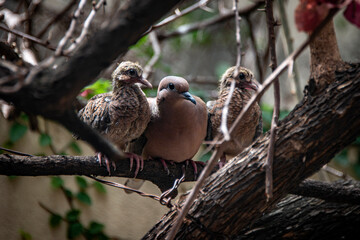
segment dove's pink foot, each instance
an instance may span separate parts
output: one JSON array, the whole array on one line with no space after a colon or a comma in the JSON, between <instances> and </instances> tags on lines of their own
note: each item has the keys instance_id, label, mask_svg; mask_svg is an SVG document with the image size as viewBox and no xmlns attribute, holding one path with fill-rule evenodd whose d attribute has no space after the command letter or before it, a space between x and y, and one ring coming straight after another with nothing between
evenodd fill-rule
<instances>
[{"instance_id":1,"label":"dove's pink foot","mask_svg":"<svg viewBox=\"0 0 360 240\"><path fill-rule=\"evenodd\" d=\"M190 162L192 166L193 166L195 179L196 179L198 175L198 171L197 164L200 164L204 166L206 164L203 162L199 161L195 161L191 159L187 159L189 160L186 160L186 165L190 164L188 163Z\"/></svg>"},{"instance_id":2,"label":"dove's pink foot","mask_svg":"<svg viewBox=\"0 0 360 240\"><path fill-rule=\"evenodd\" d=\"M130 160L130 171L132 170L134 158L136 162L136 167L134 175L134 178L136 178L136 177L138 173L138 172L143 170L144 162L143 158L140 156L136 154L132 153L126 153Z\"/></svg>"},{"instance_id":3,"label":"dove's pink foot","mask_svg":"<svg viewBox=\"0 0 360 240\"><path fill-rule=\"evenodd\" d=\"M109 174L110 175L111 175L110 168L110 161L115 171L116 169L116 167L115 162L112 162L107 158L108 157L100 152L98 152L97 155L98 161L99 159L100 166L102 166L102 159L106 160L105 161L105 164L108 172Z\"/></svg>"}]
</instances>

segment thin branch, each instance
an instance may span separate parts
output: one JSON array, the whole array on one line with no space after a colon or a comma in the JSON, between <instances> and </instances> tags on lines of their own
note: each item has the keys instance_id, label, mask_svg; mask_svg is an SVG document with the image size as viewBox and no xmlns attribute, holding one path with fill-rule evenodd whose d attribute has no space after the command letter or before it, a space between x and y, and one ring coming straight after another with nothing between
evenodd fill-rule
<instances>
[{"instance_id":1,"label":"thin branch","mask_svg":"<svg viewBox=\"0 0 360 240\"><path fill-rule=\"evenodd\" d=\"M27 39L31 41L47 48L53 51L57 50L56 49L53 45L52 47L49 42L41 40L41 39L35 37L17 30L15 29L10 29L5 26L2 24L0 24L0 29L4 30L5 31L9 32L17 36Z\"/></svg>"},{"instance_id":2,"label":"thin branch","mask_svg":"<svg viewBox=\"0 0 360 240\"><path fill-rule=\"evenodd\" d=\"M230 140L230 136L227 125L227 119L229 106L233 93L235 89L235 81L232 81L230 87L229 93L224 105L221 117L221 122L220 129L224 136L224 138L227 142L228 141Z\"/></svg>"},{"instance_id":3,"label":"thin branch","mask_svg":"<svg viewBox=\"0 0 360 240\"><path fill-rule=\"evenodd\" d=\"M163 20L159 23L152 26L147 33L148 33L156 29L168 24L185 15L199 8L201 8L205 7L210 0L200 0L200 1L181 11L176 11L175 14L168 17Z\"/></svg>"},{"instance_id":4,"label":"thin branch","mask_svg":"<svg viewBox=\"0 0 360 240\"><path fill-rule=\"evenodd\" d=\"M238 71L239 66L240 68L241 62L241 43L240 26L240 21L241 19L239 15L238 2L238 0L233 0L233 9L235 17L236 36L237 56L236 61L236 66L235 73L233 74L237 75Z\"/></svg>"},{"instance_id":5,"label":"thin branch","mask_svg":"<svg viewBox=\"0 0 360 240\"><path fill-rule=\"evenodd\" d=\"M74 50L84 39L88 34L90 25L95 16L96 13L101 6L104 5L105 1L106 0L99 0L99 1L95 6L94 4L92 10L90 13L84 23L83 26L81 34L77 37L74 41L64 52L65 54L69 54L74 51Z\"/></svg>"},{"instance_id":6,"label":"thin branch","mask_svg":"<svg viewBox=\"0 0 360 240\"><path fill-rule=\"evenodd\" d=\"M333 183L329 183L312 180L305 180L296 188L289 192L290 193L307 197L312 197L322 199L326 201L342 203L346 203L360 205L360 188L354 188L354 186L350 186L348 187L343 185L343 181ZM351 184L351 180L346 183Z\"/></svg>"},{"instance_id":7,"label":"thin branch","mask_svg":"<svg viewBox=\"0 0 360 240\"><path fill-rule=\"evenodd\" d=\"M281 22L283 27L285 37L288 49L288 52L293 52L293 40L291 37L291 35L287 17L284 5L284 1L280 0L278 0L279 12L281 18ZM294 72L293 77L295 85L295 89L298 100L300 100L302 98L302 94L301 89L299 75L298 70L295 63L294 64L293 68Z\"/></svg>"},{"instance_id":8,"label":"thin branch","mask_svg":"<svg viewBox=\"0 0 360 240\"><path fill-rule=\"evenodd\" d=\"M145 67L144 66L143 77L146 79L148 79L152 72L152 69L159 59L161 55L161 49L160 44L158 40L156 31L151 31L153 32L150 32L149 36L154 52L154 54Z\"/></svg>"},{"instance_id":9,"label":"thin branch","mask_svg":"<svg viewBox=\"0 0 360 240\"><path fill-rule=\"evenodd\" d=\"M270 139L267 157L266 164L265 162L266 174L265 185L266 187L265 192L268 200L272 198L273 186L273 177L272 173L273 169L273 162L275 147L276 129L278 125L279 114L280 102L280 89L279 82L278 78L275 78L274 83L274 106L270 134ZM270 55L271 61L270 65L273 72L277 67L276 49L275 42L276 42L274 29L275 23L273 13L273 4L272 0L266 0L266 14L268 29L268 38L270 50Z\"/></svg>"},{"instance_id":10,"label":"thin branch","mask_svg":"<svg viewBox=\"0 0 360 240\"><path fill-rule=\"evenodd\" d=\"M60 56L62 53L64 47L68 40L72 37L77 21L80 16L87 1L85 0L80 0L78 7L74 13L72 20L69 27L64 36L61 40L60 40L55 52L55 56Z\"/></svg>"},{"instance_id":11,"label":"thin branch","mask_svg":"<svg viewBox=\"0 0 360 240\"><path fill-rule=\"evenodd\" d=\"M0 146L0 150L8 152L14 154L22 156L25 156L32 157L33 155L17 151L1 147Z\"/></svg>"},{"instance_id":12,"label":"thin branch","mask_svg":"<svg viewBox=\"0 0 360 240\"><path fill-rule=\"evenodd\" d=\"M46 24L42 30L41 29L37 35L38 38L41 38L52 25L57 22L63 17L65 16L66 12L67 12L74 6L77 1L78 0L72 0L67 6L52 19Z\"/></svg>"},{"instance_id":13,"label":"thin branch","mask_svg":"<svg viewBox=\"0 0 360 240\"><path fill-rule=\"evenodd\" d=\"M318 34L328 22L332 20L333 16L338 12L336 11L331 11L328 15L319 25L307 39L305 42L300 45L298 49L297 49L280 64L270 75L259 88L255 95L253 96L233 123L232 127L230 129L230 136L243 118L243 117L256 102L260 99L263 94L277 78L289 65L293 60L297 58L310 43ZM218 143L210 159L201 174L197 182L189 195L186 200L173 226L171 231L170 236L177 233L182 223L184 218L187 214L192 204L196 198L206 178L210 175L211 171L215 166L218 160L223 152L222 146L224 142L224 139L220 140L216 139L213 141Z\"/></svg>"},{"instance_id":14,"label":"thin branch","mask_svg":"<svg viewBox=\"0 0 360 240\"><path fill-rule=\"evenodd\" d=\"M158 35L159 41L161 41L165 39L176 37L187 34L193 31L206 28L208 27L231 20L234 16L234 11L230 10L225 11L227 12L221 14L217 16L203 21L190 24L183 25L179 27L175 30L171 32L165 33L159 33ZM239 11L239 15L244 17L249 15L257 11L258 7L262 5L265 1L261 1L254 3L254 4L240 10Z\"/></svg>"}]
</instances>

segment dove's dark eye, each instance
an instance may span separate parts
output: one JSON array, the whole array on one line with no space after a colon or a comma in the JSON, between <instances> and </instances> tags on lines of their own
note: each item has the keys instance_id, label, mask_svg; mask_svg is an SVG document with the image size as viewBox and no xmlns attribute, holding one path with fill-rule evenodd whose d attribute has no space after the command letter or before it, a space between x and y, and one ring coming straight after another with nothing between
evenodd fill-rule
<instances>
[{"instance_id":1,"label":"dove's dark eye","mask_svg":"<svg viewBox=\"0 0 360 240\"><path fill-rule=\"evenodd\" d=\"M168 86L170 90L174 90L175 88L174 84L173 83L169 83Z\"/></svg>"},{"instance_id":2,"label":"dove's dark eye","mask_svg":"<svg viewBox=\"0 0 360 240\"><path fill-rule=\"evenodd\" d=\"M242 80L246 79L245 78L245 74L244 73L240 73L239 75L239 79Z\"/></svg>"},{"instance_id":3,"label":"dove's dark eye","mask_svg":"<svg viewBox=\"0 0 360 240\"><path fill-rule=\"evenodd\" d=\"M128 72L129 76L134 77L136 76L136 71L133 69L129 69Z\"/></svg>"}]
</instances>

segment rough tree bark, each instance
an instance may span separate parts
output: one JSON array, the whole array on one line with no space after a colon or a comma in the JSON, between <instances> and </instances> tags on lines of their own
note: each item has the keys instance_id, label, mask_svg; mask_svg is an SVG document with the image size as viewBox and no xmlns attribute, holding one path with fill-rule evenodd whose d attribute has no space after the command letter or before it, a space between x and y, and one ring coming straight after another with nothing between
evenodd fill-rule
<instances>
[{"instance_id":1,"label":"rough tree bark","mask_svg":"<svg viewBox=\"0 0 360 240\"><path fill-rule=\"evenodd\" d=\"M244 228L260 217L264 212L270 210L277 202L302 181L317 171L325 164L340 150L353 141L360 132L360 113L358 109L360 105L360 66L355 66L349 70L337 74L337 81L316 97L306 94L303 100L284 120L279 123L278 134L275 144L276 150L274 161L274 187L273 198L266 202L264 183L265 173L263 167L266 156L266 150L268 146L268 133L217 172L208 178L198 198L193 204L176 237L178 239L206 239L216 236L234 237ZM177 210L175 209L167 213L158 224L145 235L144 239L164 238L176 219Z\"/></svg>"},{"instance_id":2,"label":"rough tree bark","mask_svg":"<svg viewBox=\"0 0 360 240\"><path fill-rule=\"evenodd\" d=\"M330 202L314 198L304 197L289 195L278 203L274 209L269 213L263 216L250 226L241 231L235 239L325 239L357 239L360 235L360 230L358 226L360 226L360 202L356 205L344 203L338 203ZM355 188L359 189L360 185L359 183L342 182L337 184L346 188Z\"/></svg>"}]
</instances>

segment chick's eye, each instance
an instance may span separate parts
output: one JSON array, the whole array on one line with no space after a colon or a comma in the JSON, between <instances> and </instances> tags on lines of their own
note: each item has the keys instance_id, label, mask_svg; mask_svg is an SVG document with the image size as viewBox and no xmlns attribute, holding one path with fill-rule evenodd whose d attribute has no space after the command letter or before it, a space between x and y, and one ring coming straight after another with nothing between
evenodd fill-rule
<instances>
[{"instance_id":1,"label":"chick's eye","mask_svg":"<svg viewBox=\"0 0 360 240\"><path fill-rule=\"evenodd\" d=\"M175 88L174 84L173 83L169 83L168 85L169 89L174 90Z\"/></svg>"},{"instance_id":2,"label":"chick's eye","mask_svg":"<svg viewBox=\"0 0 360 240\"><path fill-rule=\"evenodd\" d=\"M239 79L242 80L246 79L245 78L245 74L244 73L240 73L239 75Z\"/></svg>"},{"instance_id":3,"label":"chick's eye","mask_svg":"<svg viewBox=\"0 0 360 240\"><path fill-rule=\"evenodd\" d=\"M134 69L130 69L129 71L128 69L128 73L131 77L135 77L136 75L136 71Z\"/></svg>"}]
</instances>

